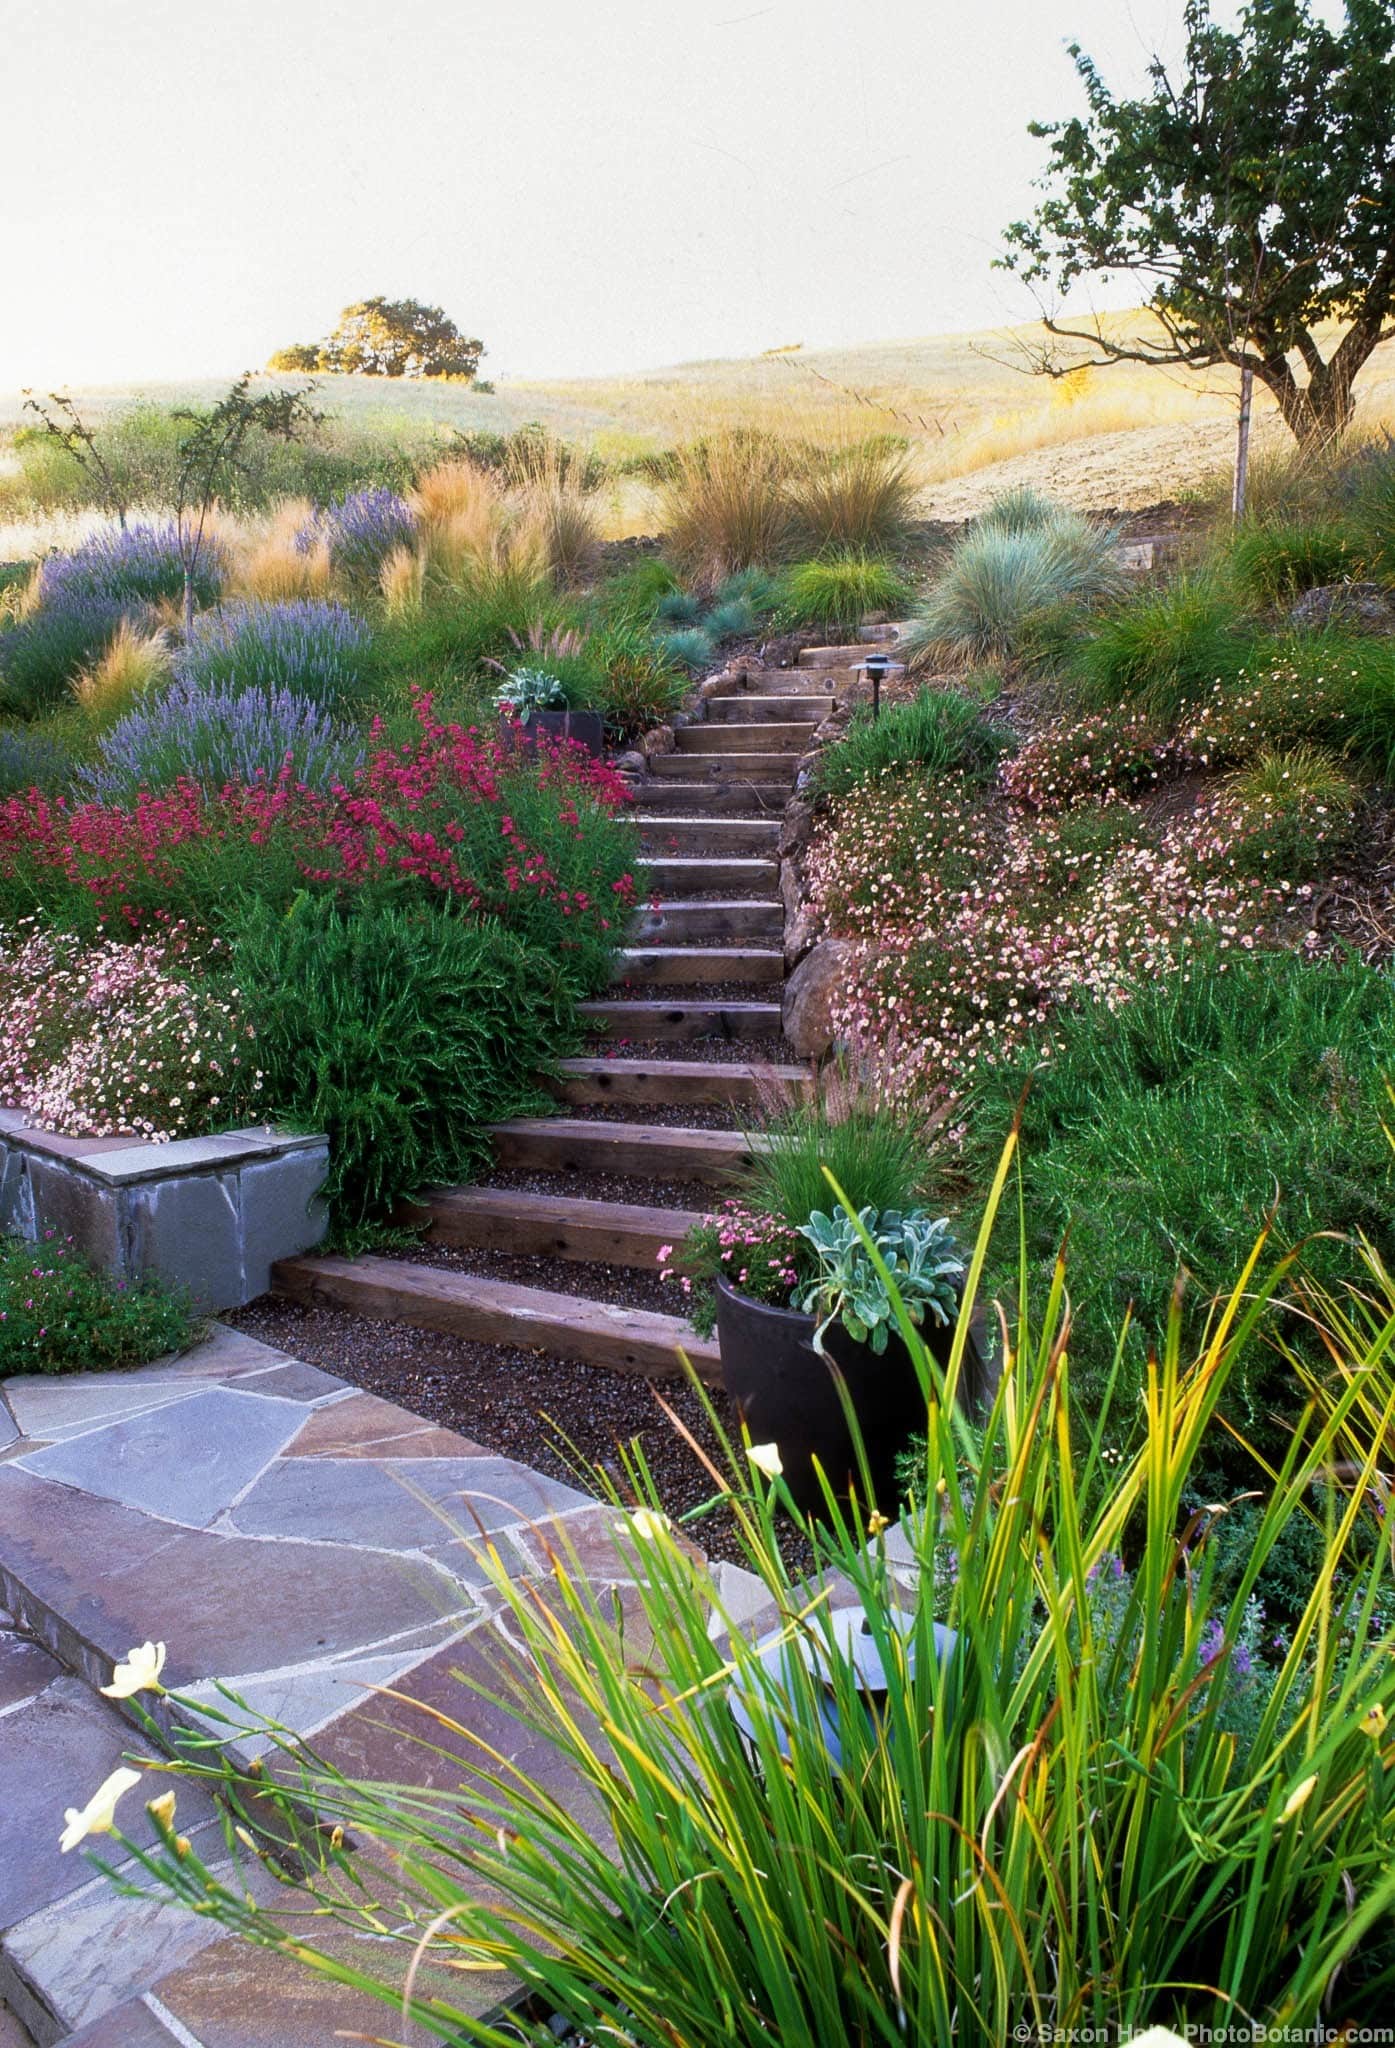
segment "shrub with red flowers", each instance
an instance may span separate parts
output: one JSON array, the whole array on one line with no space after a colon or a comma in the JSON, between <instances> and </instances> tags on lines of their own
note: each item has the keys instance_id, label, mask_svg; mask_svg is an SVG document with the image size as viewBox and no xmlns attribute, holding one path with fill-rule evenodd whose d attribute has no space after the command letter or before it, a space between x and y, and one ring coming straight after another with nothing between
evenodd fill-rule
<instances>
[{"instance_id":1,"label":"shrub with red flowers","mask_svg":"<svg viewBox=\"0 0 1395 2048\"><path fill-rule=\"evenodd\" d=\"M140 931L182 923L212 933L235 926L243 894L286 906L303 890L348 896L359 889L447 897L470 917L492 917L566 963L578 988L588 992L604 983L614 943L635 900L631 837L619 814L629 795L615 772L566 742L522 757L476 729L439 723L426 696L418 700L419 735L398 749L379 744L352 782L321 796L282 776L272 785L230 786L210 796L188 781L129 805L74 804L33 791L0 804L0 920L38 913L66 929Z\"/></svg>"}]
</instances>

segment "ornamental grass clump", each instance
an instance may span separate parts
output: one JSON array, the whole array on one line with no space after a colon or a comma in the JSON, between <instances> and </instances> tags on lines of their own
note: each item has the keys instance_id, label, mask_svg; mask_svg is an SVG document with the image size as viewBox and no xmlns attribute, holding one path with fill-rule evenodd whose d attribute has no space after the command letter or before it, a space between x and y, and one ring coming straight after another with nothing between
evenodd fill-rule
<instances>
[{"instance_id":1,"label":"ornamental grass clump","mask_svg":"<svg viewBox=\"0 0 1395 2048\"><path fill-rule=\"evenodd\" d=\"M173 674L170 637L164 629L143 630L125 616L98 661L74 679L73 692L90 725L99 728L119 717L150 692L167 684Z\"/></svg>"},{"instance_id":2,"label":"ornamental grass clump","mask_svg":"<svg viewBox=\"0 0 1395 2048\"><path fill-rule=\"evenodd\" d=\"M783 559L789 548L791 517L787 489L796 461L790 448L776 436L736 428L674 449L669 470L659 492L668 553L696 578L712 584L748 566L768 566Z\"/></svg>"},{"instance_id":3,"label":"ornamental grass clump","mask_svg":"<svg viewBox=\"0 0 1395 2048\"><path fill-rule=\"evenodd\" d=\"M332 710L357 703L366 687L371 636L366 624L341 604L309 598L270 603L240 601L199 617L175 661L176 676L188 686L236 691L287 692Z\"/></svg>"},{"instance_id":4,"label":"ornamental grass clump","mask_svg":"<svg viewBox=\"0 0 1395 2048\"><path fill-rule=\"evenodd\" d=\"M791 477L787 490L796 541L814 551L843 550L859 554L891 552L906 540L916 509L918 488L910 451L905 443L883 437L810 451Z\"/></svg>"},{"instance_id":5,"label":"ornamental grass clump","mask_svg":"<svg viewBox=\"0 0 1395 2048\"><path fill-rule=\"evenodd\" d=\"M229 786L273 785L283 777L299 787L325 794L350 781L364 764L365 748L358 736L339 727L320 703L285 689L215 686L185 676L153 700L126 713L102 737L95 762L74 770L73 786L98 803L132 806L143 793L157 794L188 782L213 797Z\"/></svg>"},{"instance_id":6,"label":"ornamental grass clump","mask_svg":"<svg viewBox=\"0 0 1395 2048\"><path fill-rule=\"evenodd\" d=\"M859 707L842 738L821 751L816 770L817 787L828 797L844 797L864 782L914 769L929 777L957 773L986 780L1008 744L1008 734L984 716L982 708L967 696L947 688L925 688L908 701L884 706L879 718L874 719L868 706Z\"/></svg>"},{"instance_id":7,"label":"ornamental grass clump","mask_svg":"<svg viewBox=\"0 0 1395 2048\"><path fill-rule=\"evenodd\" d=\"M902 577L886 562L863 550L849 550L794 565L787 571L782 583L780 616L790 624L848 636L854 635L864 620L874 616L902 616L909 608L913 595Z\"/></svg>"},{"instance_id":8,"label":"ornamental grass clump","mask_svg":"<svg viewBox=\"0 0 1395 2048\"><path fill-rule=\"evenodd\" d=\"M901 643L912 663L947 657L977 662L1014 656L1023 648L1032 620L1068 604L1084 609L1120 593L1125 578L1115 556L1117 532L1098 526L1074 512L1060 507L1049 521L1008 529L989 523L974 526L959 542Z\"/></svg>"},{"instance_id":9,"label":"ornamental grass clump","mask_svg":"<svg viewBox=\"0 0 1395 2048\"><path fill-rule=\"evenodd\" d=\"M1102 616L1072 654L1069 692L1080 708L1107 712L1121 706L1166 722L1176 721L1187 706L1235 680L1255 651L1255 634L1239 615L1233 596L1215 575L1181 576L1156 589L1145 589Z\"/></svg>"},{"instance_id":10,"label":"ornamental grass clump","mask_svg":"<svg viewBox=\"0 0 1395 2048\"><path fill-rule=\"evenodd\" d=\"M564 1520L529 1532L540 1563L525 1579L463 1511L460 1529L504 1621L478 1628L448 1690L418 1697L409 1672L378 1715L400 1747L378 1750L373 1783L225 1691L210 1732L208 1702L160 1701L179 1758L72 1800L66 1842L111 1825L114 1803L147 1791L156 1841L144 1849L118 1832L105 1866L128 1891L174 1902L383 2002L382 2031L486 2048L616 2038L639 2048L948 2044L992 2048L1015 2039L1130 2039L1141 2027L1352 2030L1386 2020L1395 1983L1395 1641L1389 1545L1379 1540L1379 1456L1338 1462L1353 1389L1293 1435L1270 1472L1253 1468L1260 1500L1243 1568L1223 1590L1214 1560L1226 1503L1190 1507L1199 1448L1258 1334L1281 1270L1256 1246L1193 1352L1174 1313L1145 1375L1138 1449L1111 1461L1109 1421L1076 1401L1065 1262L1005 1316L1002 1374L990 1414L970 1428L955 1405L990 1225L985 1224L944 1368L898 1311L925 1393L926 1435L896 1553L919 1569L897 1571L883 1517L828 1488L817 1518L793 1506L777 1444L718 1441L709 1484L766 1602L762 1621L743 1624L692 1552L706 1508L677 1525L639 1455L586 1475L610 1519L614 1562L578 1555ZM1323 1534L1319 1565L1281 1645L1258 1637L1254 1593L1289 1528L1314 1515ZM1395 1317L1383 1310L1351 1354L1384 1431L1395 1417ZM184 1785L219 1794L232 1824L214 1852L179 1832ZM156 1649L134 1651L113 1680L134 1702L160 1685ZM518 2003L481 2017L481 1976ZM249 1769L247 1735L271 1753Z\"/></svg>"}]
</instances>

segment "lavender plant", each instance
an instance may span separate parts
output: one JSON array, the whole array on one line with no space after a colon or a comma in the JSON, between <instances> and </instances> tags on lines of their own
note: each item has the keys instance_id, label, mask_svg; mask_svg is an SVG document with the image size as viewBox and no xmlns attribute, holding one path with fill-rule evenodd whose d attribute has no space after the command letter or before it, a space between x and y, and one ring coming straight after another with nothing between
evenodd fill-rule
<instances>
[{"instance_id":1,"label":"lavender plant","mask_svg":"<svg viewBox=\"0 0 1395 2048\"><path fill-rule=\"evenodd\" d=\"M186 676L152 702L138 707L116 723L103 740L96 764L77 770L76 784L91 799L127 805L142 791L157 792L188 779L213 792L228 785L272 781L288 770L291 781L322 792L352 775L362 765L363 751L334 722L324 706L284 689L211 687Z\"/></svg>"},{"instance_id":2,"label":"lavender plant","mask_svg":"<svg viewBox=\"0 0 1395 2048\"><path fill-rule=\"evenodd\" d=\"M242 602L198 618L174 667L179 681L205 689L260 691L265 697L288 693L326 707L355 697L364 686L371 636L366 625L343 605L315 599L298 599L279 602Z\"/></svg>"},{"instance_id":3,"label":"lavender plant","mask_svg":"<svg viewBox=\"0 0 1395 2048\"><path fill-rule=\"evenodd\" d=\"M145 523L98 533L68 553L51 556L43 565L40 581L40 607L89 599L103 599L124 607L180 598L183 590L184 572L176 529L169 523ZM195 576L194 595L200 606L214 603L222 583L227 561L213 541L207 542Z\"/></svg>"},{"instance_id":4,"label":"lavender plant","mask_svg":"<svg viewBox=\"0 0 1395 2048\"><path fill-rule=\"evenodd\" d=\"M320 540L327 544L333 569L350 586L357 589L375 586L385 561L398 548L410 548L416 539L416 520L402 496L384 486L350 493L322 511L297 537L297 550L307 553Z\"/></svg>"},{"instance_id":5,"label":"lavender plant","mask_svg":"<svg viewBox=\"0 0 1395 2048\"><path fill-rule=\"evenodd\" d=\"M44 603L24 619L0 633L0 711L27 718L41 714L61 698L73 678L100 658L128 612L117 598L95 591L76 588Z\"/></svg>"}]
</instances>

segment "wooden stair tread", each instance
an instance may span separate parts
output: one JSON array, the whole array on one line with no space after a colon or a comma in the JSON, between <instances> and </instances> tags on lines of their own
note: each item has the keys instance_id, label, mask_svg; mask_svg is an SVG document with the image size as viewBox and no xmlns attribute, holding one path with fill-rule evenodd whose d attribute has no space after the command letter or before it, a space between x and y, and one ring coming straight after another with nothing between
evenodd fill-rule
<instances>
[{"instance_id":1,"label":"wooden stair tread","mask_svg":"<svg viewBox=\"0 0 1395 2048\"><path fill-rule=\"evenodd\" d=\"M784 980L784 961L781 949L748 945L687 947L659 943L619 949L612 971L611 985L679 985L699 988L716 983L761 984Z\"/></svg>"},{"instance_id":2,"label":"wooden stair tread","mask_svg":"<svg viewBox=\"0 0 1395 2048\"><path fill-rule=\"evenodd\" d=\"M503 1167L546 1172L577 1172L722 1185L764 1141L746 1138L740 1132L556 1116L508 1120L489 1127L498 1160Z\"/></svg>"},{"instance_id":3,"label":"wooden stair tread","mask_svg":"<svg viewBox=\"0 0 1395 2048\"><path fill-rule=\"evenodd\" d=\"M754 1066L735 1062L647 1060L622 1057L585 1056L561 1061L557 1086L562 1099L573 1105L601 1102L644 1104L757 1104L766 1082L808 1093L813 1085L810 1069L795 1065Z\"/></svg>"},{"instance_id":4,"label":"wooden stair tread","mask_svg":"<svg viewBox=\"0 0 1395 2048\"><path fill-rule=\"evenodd\" d=\"M679 1245L699 1217L699 1211L580 1198L571 1193L555 1194L484 1186L431 1189L415 1212L427 1220L429 1240L503 1252L551 1256L574 1261L633 1266L653 1272L661 1245Z\"/></svg>"},{"instance_id":5,"label":"wooden stair tread","mask_svg":"<svg viewBox=\"0 0 1395 2048\"><path fill-rule=\"evenodd\" d=\"M730 1040L758 1037L780 1037L783 1025L782 1004L751 1000L703 999L699 997L684 1001L649 998L601 999L581 1003L578 1010L594 1031L621 1035L643 1042L715 1036Z\"/></svg>"},{"instance_id":6,"label":"wooden stair tread","mask_svg":"<svg viewBox=\"0 0 1395 2048\"><path fill-rule=\"evenodd\" d=\"M719 1379L720 1363L716 1340L699 1338L685 1319L465 1273L366 1255L357 1259L302 1257L280 1261L272 1271L277 1292L305 1304L335 1306L378 1319L401 1320L490 1344L515 1345L654 1377L681 1376L680 1349L704 1379Z\"/></svg>"}]
</instances>

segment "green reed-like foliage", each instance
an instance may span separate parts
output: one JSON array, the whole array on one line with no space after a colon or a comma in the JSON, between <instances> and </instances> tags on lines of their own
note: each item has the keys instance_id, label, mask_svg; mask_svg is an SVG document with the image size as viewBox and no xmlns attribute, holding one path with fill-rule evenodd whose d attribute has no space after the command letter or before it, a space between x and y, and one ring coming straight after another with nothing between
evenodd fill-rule
<instances>
[{"instance_id":1,"label":"green reed-like foliage","mask_svg":"<svg viewBox=\"0 0 1395 2048\"><path fill-rule=\"evenodd\" d=\"M1005 1325L1001 1379L990 1415L972 1429L954 1405L986 1227L953 1350L943 1374L900 1318L925 1382L928 1438L907 1539L919 1572L901 1592L878 1524L830 1494L795 1575L781 1557L783 1492L729 1444L711 1476L788 1654L762 1657L671 1526L641 1460L596 1483L616 1522L617 1575L638 1581L623 1603L595 1586L560 1524L541 1530L548 1566L523 1584L486 1540L477 1546L502 1616L489 1669L428 1714L385 1699L397 1727L418 1731L424 1767L414 1788L355 1782L274 1724L272 1768L250 1777L201 1735L187 1740L178 1774L214 1783L265 1855L293 1846L283 1903L262 1904L157 1813L161 1846L139 1857L152 1887L385 2002L383 2027L455 2044L550 2043L553 2011L596 2039L656 2048L1001 2045L1070 2028L1128 2032L1147 2023L1309 2025L1371 2022L1390 2012L1395 1894L1395 1662L1388 1622L1389 1557L1350 1572L1375 1471L1374 1452L1338 1483L1328 1476L1354 1394L1302 1428L1267 1477L1246 1566L1226 1598L1217 1595L1207 1536L1224 1504L1192 1516L1183 1504L1199 1447L1276 1282L1258 1245L1190 1360L1175 1315L1145 1378L1143 1445L1118 1468L1104 1460L1104 1423L1074 1416L1065 1266ZM1289 1643L1248 1674L1238 1653L1254 1586L1284 1528L1317 1502L1324 1558ZM1395 1411L1392 1316L1362 1333L1359 1358L1387 1426ZM538 2002L517 2024L478 2014L481 1971L520 1981ZM863 1630L890 1679L885 1695L865 1698L847 1650ZM743 1737L729 1707L735 1689L751 1728ZM229 1699L227 1734L249 1720Z\"/></svg>"}]
</instances>

